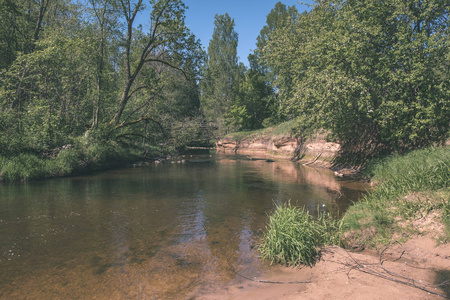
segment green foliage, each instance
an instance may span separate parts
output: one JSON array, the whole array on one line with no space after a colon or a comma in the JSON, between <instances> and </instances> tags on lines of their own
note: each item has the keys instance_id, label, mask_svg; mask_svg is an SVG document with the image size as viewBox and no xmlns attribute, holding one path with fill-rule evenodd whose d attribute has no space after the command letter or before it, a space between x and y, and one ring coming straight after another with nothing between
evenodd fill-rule
<instances>
[{"instance_id":1,"label":"green foliage","mask_svg":"<svg viewBox=\"0 0 450 300\"><path fill-rule=\"evenodd\" d=\"M108 169L108 168L122 166L130 162L136 161L139 157L136 152L128 148L121 147L116 143L112 141L100 142L83 145L79 144L62 149L55 155L50 157L43 157L39 155L27 153L21 153L15 156L0 156L0 181L25 181L73 175Z\"/></svg>"},{"instance_id":2,"label":"green foliage","mask_svg":"<svg viewBox=\"0 0 450 300\"><path fill-rule=\"evenodd\" d=\"M286 264L292 266L300 264L304 264L310 266L314 265L316 261L320 256L319 247L326 245L340 244L340 240L339 233L340 223L334 220L328 215L321 214L316 221L306 210L291 206L290 203L278 207L270 217L268 226L259 248L262 257L276 263Z\"/></svg>"},{"instance_id":3,"label":"green foliage","mask_svg":"<svg viewBox=\"0 0 450 300\"><path fill-rule=\"evenodd\" d=\"M240 76L243 74L243 67L238 64L237 50L238 40L238 35L234 30L235 22L227 13L224 15L216 15L214 23L214 33L208 47L208 57L204 68L204 76L201 85L202 94L201 103L202 109L208 120L221 121L235 100L238 89Z\"/></svg>"},{"instance_id":4,"label":"green foliage","mask_svg":"<svg viewBox=\"0 0 450 300\"><path fill-rule=\"evenodd\" d=\"M172 80L173 76L187 76L191 85L195 84L203 57L200 43L185 25L185 4L180 0L151 0L150 27L147 33L143 32L141 27L134 28L135 16L145 7L142 1L135 2L128 0L127 5L123 5L123 17L127 23L124 57L122 64L122 91L117 108L110 122L111 125L120 126L120 122L125 123L130 120L137 119L143 116L152 117L149 112L155 99L165 98L166 84Z\"/></svg>"},{"instance_id":5,"label":"green foliage","mask_svg":"<svg viewBox=\"0 0 450 300\"><path fill-rule=\"evenodd\" d=\"M286 29L275 30L268 36L265 49L262 53L263 59L285 71L276 78L287 86L280 89L280 93L286 92L288 96L282 98L282 106L291 114L298 115L302 132L316 128L329 129L341 143L343 150L350 154L349 158L361 161L368 157L406 151L445 141L448 136L448 125L450 121L450 95L448 59L449 45L448 41L449 27L447 22L448 8L442 1L408 1L400 3L394 0L381 2L377 1L318 1L310 13L303 14Z\"/></svg>"},{"instance_id":6,"label":"green foliage","mask_svg":"<svg viewBox=\"0 0 450 300\"><path fill-rule=\"evenodd\" d=\"M230 107L225 116L225 125L233 132L241 130L246 128L246 124L249 118L246 106L239 106L235 104Z\"/></svg>"},{"instance_id":7,"label":"green foliage","mask_svg":"<svg viewBox=\"0 0 450 300\"><path fill-rule=\"evenodd\" d=\"M240 129L249 130L257 129L274 125L278 110L276 103L275 95L274 91L269 82L265 81L267 77L262 73L251 69L246 72L244 79L241 83L239 93L236 98L235 105L239 105L245 107L246 113L243 117L242 123Z\"/></svg>"},{"instance_id":8,"label":"green foliage","mask_svg":"<svg viewBox=\"0 0 450 300\"><path fill-rule=\"evenodd\" d=\"M279 124L275 126L251 131L246 131L231 133L225 136L224 138L238 141L247 140L261 140L261 139L265 140L269 138L277 139L278 138L295 136L295 132L294 129L297 123L296 119L295 120L287 121Z\"/></svg>"},{"instance_id":9,"label":"green foliage","mask_svg":"<svg viewBox=\"0 0 450 300\"><path fill-rule=\"evenodd\" d=\"M41 177L47 168L47 165L35 155L29 154L20 154L16 157L0 157L0 178L6 181L10 181L25 180L32 177Z\"/></svg>"},{"instance_id":10,"label":"green foliage","mask_svg":"<svg viewBox=\"0 0 450 300\"><path fill-rule=\"evenodd\" d=\"M197 83L204 54L198 41L185 25L184 20L185 4L179 0L151 0L150 22L152 28L147 32L135 27L134 21L137 14L142 13L144 3L131 1L123 6L113 1L93 0L88 1L89 7L85 8L71 1L49 0L38 1L20 0L13 3L7 0L0 2L4 18L0 20L0 153L3 159L1 172L4 180L24 180L68 175L110 167L136 158L138 154L148 154L161 145L178 148L189 142L188 137L174 141L169 134L177 121L198 115L199 105L199 94ZM129 23L125 28L121 23L124 19ZM106 125L113 118L111 125Z\"/></svg>"}]
</instances>

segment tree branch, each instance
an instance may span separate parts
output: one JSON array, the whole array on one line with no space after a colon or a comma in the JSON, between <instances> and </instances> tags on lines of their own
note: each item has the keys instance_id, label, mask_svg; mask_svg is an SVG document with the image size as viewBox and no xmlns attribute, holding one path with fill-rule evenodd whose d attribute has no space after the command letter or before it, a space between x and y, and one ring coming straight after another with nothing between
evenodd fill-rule
<instances>
[{"instance_id":1,"label":"tree branch","mask_svg":"<svg viewBox=\"0 0 450 300\"><path fill-rule=\"evenodd\" d=\"M157 121L154 119L150 117L145 117L143 116L139 118L139 119L128 122L123 123L116 126L115 125L115 129L123 128L124 127L142 122L143 121L147 122L150 121L151 121L157 124L165 138L167 138L167 135L165 134L163 126Z\"/></svg>"},{"instance_id":2,"label":"tree branch","mask_svg":"<svg viewBox=\"0 0 450 300\"><path fill-rule=\"evenodd\" d=\"M148 58L150 59L146 59L145 62L158 62L166 65L172 68L182 72L184 76L187 80L189 80L189 76L188 75L183 69L168 62L167 61L156 58Z\"/></svg>"},{"instance_id":3,"label":"tree branch","mask_svg":"<svg viewBox=\"0 0 450 300\"><path fill-rule=\"evenodd\" d=\"M160 92L161 92L164 87L163 85L147 102L140 106L132 112L125 118L124 123L126 123L129 118L138 111L145 107L150 105L152 100L158 96Z\"/></svg>"}]
</instances>

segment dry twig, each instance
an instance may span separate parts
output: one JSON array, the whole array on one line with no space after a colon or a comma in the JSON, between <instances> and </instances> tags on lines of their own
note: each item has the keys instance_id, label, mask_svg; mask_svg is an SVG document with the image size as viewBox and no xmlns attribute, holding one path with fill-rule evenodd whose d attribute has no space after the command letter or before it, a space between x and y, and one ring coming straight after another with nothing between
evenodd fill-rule
<instances>
[{"instance_id":1,"label":"dry twig","mask_svg":"<svg viewBox=\"0 0 450 300\"><path fill-rule=\"evenodd\" d=\"M449 297L445 295L431 290L426 287L437 287L442 286L448 283L448 281L441 283L437 285L419 285L415 279L406 277L400 274L395 273L386 269L382 264L387 260L383 260L383 256L386 251L394 244L399 244L401 243L395 242L383 250L380 255L380 263L378 264L381 269L381 272L372 267L368 267L369 264L362 263L356 259L347 251L343 250L345 252L345 256L351 261L343 262L338 262L349 268L348 275L352 270L356 270L367 274L372 275L394 282L406 285L426 292L435 295L445 298L450 299ZM403 251L400 256L395 261L399 260L403 255L406 251ZM341 253L337 253L341 255Z\"/></svg>"}]
</instances>

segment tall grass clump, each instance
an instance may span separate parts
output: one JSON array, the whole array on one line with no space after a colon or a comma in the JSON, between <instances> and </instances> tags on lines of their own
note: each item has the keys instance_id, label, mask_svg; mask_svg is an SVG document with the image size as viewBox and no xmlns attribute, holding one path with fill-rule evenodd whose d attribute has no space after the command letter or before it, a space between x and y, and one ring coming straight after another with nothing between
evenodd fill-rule
<instances>
[{"instance_id":1,"label":"tall grass clump","mask_svg":"<svg viewBox=\"0 0 450 300\"><path fill-rule=\"evenodd\" d=\"M326 245L340 243L340 223L332 219L330 215L321 214L318 219L313 218L305 209L294 207L289 203L278 207L270 217L269 224L260 244L259 248L262 258L270 260L273 263L279 263L291 266L302 264L312 266L320 256L319 247Z\"/></svg>"},{"instance_id":2,"label":"tall grass clump","mask_svg":"<svg viewBox=\"0 0 450 300\"><path fill-rule=\"evenodd\" d=\"M450 242L450 201L448 197L446 202L445 199L442 204L442 212L443 210L442 217L443 218L442 220L445 228L445 232L443 237L442 240L444 242Z\"/></svg>"},{"instance_id":3,"label":"tall grass clump","mask_svg":"<svg viewBox=\"0 0 450 300\"><path fill-rule=\"evenodd\" d=\"M414 151L404 155L397 155L369 163L366 169L366 171L375 183L384 184L389 189L398 193L402 193L411 191L428 190L435 190L441 188L448 187L450 183L450 150L445 146L440 148L430 148Z\"/></svg>"}]
</instances>

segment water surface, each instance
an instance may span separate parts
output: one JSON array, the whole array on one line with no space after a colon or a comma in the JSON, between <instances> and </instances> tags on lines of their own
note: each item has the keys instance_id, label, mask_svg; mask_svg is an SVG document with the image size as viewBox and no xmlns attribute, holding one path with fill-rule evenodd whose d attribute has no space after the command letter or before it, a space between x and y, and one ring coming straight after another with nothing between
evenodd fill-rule
<instances>
[{"instance_id":1,"label":"water surface","mask_svg":"<svg viewBox=\"0 0 450 300\"><path fill-rule=\"evenodd\" d=\"M361 183L336 179L330 171L303 167L288 161L267 162L263 160L251 161L243 157L206 155L186 158L185 164L172 163L153 165L147 167L122 169L89 176L16 184L0 185L0 299L183 299L210 293L234 280L238 271L252 277L263 274L271 267L258 259L256 246L267 223L268 215L277 205L290 200L292 204L304 206L312 213L317 213L317 208L337 214L344 212L350 201L356 201L367 187Z\"/></svg>"}]
</instances>

